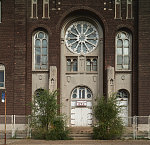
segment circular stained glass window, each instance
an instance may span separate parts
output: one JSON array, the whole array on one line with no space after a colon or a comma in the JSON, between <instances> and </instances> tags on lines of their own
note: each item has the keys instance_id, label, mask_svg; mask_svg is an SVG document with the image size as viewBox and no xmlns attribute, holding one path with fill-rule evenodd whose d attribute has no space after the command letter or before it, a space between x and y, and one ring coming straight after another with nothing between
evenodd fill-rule
<instances>
[{"instance_id":1,"label":"circular stained glass window","mask_svg":"<svg viewBox=\"0 0 150 145\"><path fill-rule=\"evenodd\" d=\"M91 52L97 47L99 39L98 31L97 30L91 23L84 21L77 21L70 25L66 32L65 37L65 42L67 47L71 52L79 54L82 53L86 54L87 53Z\"/></svg>"}]
</instances>

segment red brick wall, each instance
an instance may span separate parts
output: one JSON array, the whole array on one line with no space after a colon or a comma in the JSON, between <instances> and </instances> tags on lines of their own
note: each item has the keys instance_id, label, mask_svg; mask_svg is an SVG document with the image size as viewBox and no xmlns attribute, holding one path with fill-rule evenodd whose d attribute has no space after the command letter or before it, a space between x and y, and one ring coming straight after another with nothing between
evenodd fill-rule
<instances>
[{"instance_id":1,"label":"red brick wall","mask_svg":"<svg viewBox=\"0 0 150 145\"><path fill-rule=\"evenodd\" d=\"M138 78L139 82L138 89L138 115L150 115L150 78L150 56L149 58L150 52L150 8L150 1L148 0L139 0L139 14L138 19L139 23L138 28L139 31L138 36L139 54L139 64L138 71L139 69Z\"/></svg>"}]
</instances>

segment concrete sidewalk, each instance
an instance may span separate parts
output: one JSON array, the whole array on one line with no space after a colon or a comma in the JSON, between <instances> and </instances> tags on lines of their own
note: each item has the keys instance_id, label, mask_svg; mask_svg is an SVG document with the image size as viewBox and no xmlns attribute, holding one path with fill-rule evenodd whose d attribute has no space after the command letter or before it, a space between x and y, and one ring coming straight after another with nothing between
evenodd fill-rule
<instances>
[{"instance_id":1,"label":"concrete sidewalk","mask_svg":"<svg viewBox=\"0 0 150 145\"><path fill-rule=\"evenodd\" d=\"M50 141L40 140L24 139L10 139L8 140L7 141L7 145L150 145L150 140L80 140L82 141L78 140L71 140L63 141L65 140L57 141ZM0 140L0 145L3 145L4 144L4 140Z\"/></svg>"}]
</instances>

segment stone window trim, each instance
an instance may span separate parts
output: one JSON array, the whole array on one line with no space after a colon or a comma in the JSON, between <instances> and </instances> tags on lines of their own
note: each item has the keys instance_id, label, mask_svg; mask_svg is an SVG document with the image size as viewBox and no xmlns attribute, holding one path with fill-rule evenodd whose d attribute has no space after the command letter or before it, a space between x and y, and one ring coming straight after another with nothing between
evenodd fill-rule
<instances>
[{"instance_id":1,"label":"stone window trim","mask_svg":"<svg viewBox=\"0 0 150 145\"><path fill-rule=\"evenodd\" d=\"M115 0L115 15L114 19L122 19L121 14L121 0Z\"/></svg>"},{"instance_id":2,"label":"stone window trim","mask_svg":"<svg viewBox=\"0 0 150 145\"><path fill-rule=\"evenodd\" d=\"M115 41L115 58L116 56L115 60L116 64L115 62L115 70L119 72L120 71L124 72L128 72L132 71L132 37L131 33L129 33L125 31L119 31L116 36Z\"/></svg>"},{"instance_id":3,"label":"stone window trim","mask_svg":"<svg viewBox=\"0 0 150 145\"><path fill-rule=\"evenodd\" d=\"M127 4L126 13L126 19L133 19L133 1L131 0L127 0Z\"/></svg>"},{"instance_id":4,"label":"stone window trim","mask_svg":"<svg viewBox=\"0 0 150 145\"><path fill-rule=\"evenodd\" d=\"M38 0L32 0L31 3L31 17L29 18L38 19L37 12L37 4Z\"/></svg>"},{"instance_id":5,"label":"stone window trim","mask_svg":"<svg viewBox=\"0 0 150 145\"><path fill-rule=\"evenodd\" d=\"M0 64L0 89L5 89L5 66L2 64Z\"/></svg>"},{"instance_id":6,"label":"stone window trim","mask_svg":"<svg viewBox=\"0 0 150 145\"><path fill-rule=\"evenodd\" d=\"M77 73L78 71L78 57L66 57L66 63L67 69L66 67L67 72L70 72L68 73L72 72Z\"/></svg>"},{"instance_id":7,"label":"stone window trim","mask_svg":"<svg viewBox=\"0 0 150 145\"><path fill-rule=\"evenodd\" d=\"M84 86L79 86L75 88L74 88L71 94L71 99L74 100L92 100L93 95L92 92L88 87Z\"/></svg>"},{"instance_id":8,"label":"stone window trim","mask_svg":"<svg viewBox=\"0 0 150 145\"><path fill-rule=\"evenodd\" d=\"M45 19L49 19L50 18L49 15L49 0L43 0L43 17L41 18Z\"/></svg>"},{"instance_id":9,"label":"stone window trim","mask_svg":"<svg viewBox=\"0 0 150 145\"><path fill-rule=\"evenodd\" d=\"M48 71L48 47L49 49L48 42L48 34L44 31L41 30L37 31L33 34L32 39L32 71L37 71L35 72L42 71Z\"/></svg>"}]
</instances>

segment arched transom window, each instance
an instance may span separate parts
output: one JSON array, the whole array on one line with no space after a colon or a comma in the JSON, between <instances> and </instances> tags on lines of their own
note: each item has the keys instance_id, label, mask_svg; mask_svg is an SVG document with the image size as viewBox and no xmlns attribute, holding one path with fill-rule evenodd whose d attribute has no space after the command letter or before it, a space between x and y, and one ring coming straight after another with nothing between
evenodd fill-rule
<instances>
[{"instance_id":1,"label":"arched transom window","mask_svg":"<svg viewBox=\"0 0 150 145\"><path fill-rule=\"evenodd\" d=\"M128 33L124 31L119 32L116 36L116 69L119 70L131 70L131 55L132 45L131 45L132 43L132 39L131 34Z\"/></svg>"},{"instance_id":2,"label":"arched transom window","mask_svg":"<svg viewBox=\"0 0 150 145\"><path fill-rule=\"evenodd\" d=\"M73 99L82 99L80 100L84 99L88 99L91 100L92 98L92 94L91 90L86 87L76 87L73 91L71 97Z\"/></svg>"},{"instance_id":3,"label":"arched transom window","mask_svg":"<svg viewBox=\"0 0 150 145\"><path fill-rule=\"evenodd\" d=\"M117 98L128 98L129 96L129 94L127 90L121 89L123 90L119 90L117 94Z\"/></svg>"},{"instance_id":4,"label":"arched transom window","mask_svg":"<svg viewBox=\"0 0 150 145\"><path fill-rule=\"evenodd\" d=\"M41 31L38 31L34 36L34 45L33 43L34 47L34 69L37 70L47 70L48 68L48 36L45 32Z\"/></svg>"},{"instance_id":5,"label":"arched transom window","mask_svg":"<svg viewBox=\"0 0 150 145\"><path fill-rule=\"evenodd\" d=\"M67 47L71 52L79 54L81 53L85 54L91 52L97 47L99 38L98 32L95 26L88 22L84 21L78 21L73 23L68 27L68 28L65 35L65 42Z\"/></svg>"}]
</instances>

